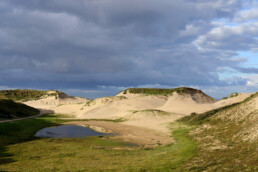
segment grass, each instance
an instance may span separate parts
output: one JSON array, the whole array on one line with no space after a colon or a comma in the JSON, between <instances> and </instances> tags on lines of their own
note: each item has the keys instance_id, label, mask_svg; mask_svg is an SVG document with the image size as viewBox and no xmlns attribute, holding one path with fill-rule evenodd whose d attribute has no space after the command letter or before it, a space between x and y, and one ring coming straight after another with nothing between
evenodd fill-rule
<instances>
[{"instance_id":1,"label":"grass","mask_svg":"<svg viewBox=\"0 0 258 172\"><path fill-rule=\"evenodd\" d=\"M36 131L40 129L45 127L50 126L58 125L65 121L60 119L55 115L51 115L50 114L40 117L32 119L29 119L18 121L4 123L0 123L0 138L1 138L0 142L0 146L5 146L11 144L28 140L34 139L33 135L34 135Z\"/></svg>"},{"instance_id":2,"label":"grass","mask_svg":"<svg viewBox=\"0 0 258 172\"><path fill-rule=\"evenodd\" d=\"M193 113L189 116L186 116L178 120L180 122L184 122L192 125L193 124L198 125L209 121L212 116L222 111L237 107L237 106L247 102L258 96L258 92L254 94L247 98L241 102L226 106L215 109L202 113L198 114L199 113Z\"/></svg>"},{"instance_id":3,"label":"grass","mask_svg":"<svg viewBox=\"0 0 258 172\"><path fill-rule=\"evenodd\" d=\"M69 119L69 121L102 121L115 122L119 122L117 123L122 122L123 122L127 120L128 119L122 118L119 118L115 119Z\"/></svg>"},{"instance_id":4,"label":"grass","mask_svg":"<svg viewBox=\"0 0 258 172\"><path fill-rule=\"evenodd\" d=\"M257 142L253 142L245 141L235 136L242 131L242 127L236 123L223 120L219 119L214 119L204 124L212 126L212 127L203 129L199 132L193 135L198 140L199 150L198 155L191 159L187 164L188 169L192 171L258 171L257 161L258 163L258 154L257 156L258 149Z\"/></svg>"},{"instance_id":5,"label":"grass","mask_svg":"<svg viewBox=\"0 0 258 172\"><path fill-rule=\"evenodd\" d=\"M171 113L164 111L156 109L145 109L147 110L142 110L132 111L132 113L136 113L143 112L151 113L158 116L167 116L171 115Z\"/></svg>"},{"instance_id":6,"label":"grass","mask_svg":"<svg viewBox=\"0 0 258 172\"><path fill-rule=\"evenodd\" d=\"M111 97L98 98L90 100L87 102L86 102L85 106L88 106L95 105L98 100L100 100L102 104L103 103L109 103L115 101L126 99L126 97L122 96L109 96Z\"/></svg>"},{"instance_id":7,"label":"grass","mask_svg":"<svg viewBox=\"0 0 258 172\"><path fill-rule=\"evenodd\" d=\"M110 136L69 139L37 138L33 137L36 131L43 127L60 124L65 121L60 119L55 115L47 115L42 117L10 123L0 124L1 149L0 154L0 171L35 171L36 168L39 171L173 171L184 171L184 166L185 162L193 157L196 153L196 144L188 135L188 133L192 128L182 124L178 123L171 125L173 136L176 140L177 143L165 146L161 146L154 149L141 149L136 146L129 146L124 142L117 140L109 139ZM1 142L3 137L5 138L5 142ZM114 149L116 148L123 148L121 149Z\"/></svg>"},{"instance_id":8,"label":"grass","mask_svg":"<svg viewBox=\"0 0 258 172\"><path fill-rule=\"evenodd\" d=\"M225 100L226 99L227 99L231 98L236 97L240 94L236 92L234 93L233 93L226 97L221 98Z\"/></svg>"},{"instance_id":9,"label":"grass","mask_svg":"<svg viewBox=\"0 0 258 172\"><path fill-rule=\"evenodd\" d=\"M130 88L123 91L123 94L132 93L132 94L136 94L153 95L162 95L164 96L171 95L175 92L177 92L179 94L185 94L190 93L190 94L198 92L198 93L202 93L202 91L200 90L195 89L186 87L181 87L177 88L169 89L151 88Z\"/></svg>"},{"instance_id":10,"label":"grass","mask_svg":"<svg viewBox=\"0 0 258 172\"><path fill-rule=\"evenodd\" d=\"M47 93L47 91L30 90L27 90L17 89L15 90L0 90L0 98L5 99L10 99L14 101L21 101L34 100L38 99L44 95L48 94Z\"/></svg>"},{"instance_id":11,"label":"grass","mask_svg":"<svg viewBox=\"0 0 258 172\"><path fill-rule=\"evenodd\" d=\"M191 113L191 115L187 116L184 117L178 120L180 122L189 123L187 124L194 125L199 125L203 123L208 122L210 120L210 116L211 117L217 113L227 109L229 109L233 107L234 107L240 103L236 103L231 105L230 105L215 109L202 113L198 114L199 113Z\"/></svg>"},{"instance_id":12,"label":"grass","mask_svg":"<svg viewBox=\"0 0 258 172\"><path fill-rule=\"evenodd\" d=\"M240 107L246 107L250 101L258 96L258 93L256 93L251 96L243 101L235 104L210 111L205 113L199 114L192 114L191 116L185 117L179 120L179 121L196 126L198 128L197 132L193 132L193 134L191 134L198 143L198 155L188 161L186 166L188 170L193 171L258 171L258 165L257 167L258 157L258 147L257 140L251 141L245 140L239 135L242 131L246 131L248 135L249 128L247 128L255 123L255 119L250 119L248 117L238 122L227 118L228 113L241 115L241 113L245 113L245 115L253 115L254 112L256 116L258 112L253 109L249 109L251 112L245 111ZM225 118L215 118L216 115L225 116Z\"/></svg>"},{"instance_id":13,"label":"grass","mask_svg":"<svg viewBox=\"0 0 258 172\"><path fill-rule=\"evenodd\" d=\"M85 106L89 106L93 104L93 102L94 104L96 100L94 99L92 100L88 100L90 101L86 102Z\"/></svg>"},{"instance_id":14,"label":"grass","mask_svg":"<svg viewBox=\"0 0 258 172\"><path fill-rule=\"evenodd\" d=\"M25 117L37 115L39 114L39 110L36 109L28 106L24 104L14 102L14 101L6 99L0 99L0 119L4 120L9 119Z\"/></svg>"}]
</instances>

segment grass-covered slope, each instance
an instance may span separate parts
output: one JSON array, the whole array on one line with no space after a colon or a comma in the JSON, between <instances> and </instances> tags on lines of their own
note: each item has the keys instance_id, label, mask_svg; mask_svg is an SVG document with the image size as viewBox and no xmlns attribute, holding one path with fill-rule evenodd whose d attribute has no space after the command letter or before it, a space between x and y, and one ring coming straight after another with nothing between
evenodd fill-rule
<instances>
[{"instance_id":1,"label":"grass-covered slope","mask_svg":"<svg viewBox=\"0 0 258 172\"><path fill-rule=\"evenodd\" d=\"M190 124L201 124L210 121L212 116L216 115L217 113L221 113L221 112L229 110L233 108L238 109L240 105L245 106L245 104L249 102L258 97L258 92L245 99L244 101L230 105L218 108L219 109L214 109L203 113L197 114L199 113L193 113L189 116L186 116L182 118L178 121L183 122Z\"/></svg>"},{"instance_id":2,"label":"grass-covered slope","mask_svg":"<svg viewBox=\"0 0 258 172\"><path fill-rule=\"evenodd\" d=\"M136 94L153 95L170 95L174 93L175 92L179 94L185 94L189 93L190 94L199 93L203 93L202 91L197 89L185 87L181 87L177 88L169 89L153 88L130 88L123 91L123 94L131 93L132 94Z\"/></svg>"},{"instance_id":3,"label":"grass-covered slope","mask_svg":"<svg viewBox=\"0 0 258 172\"><path fill-rule=\"evenodd\" d=\"M47 91L30 90L26 90L18 89L16 90L0 90L0 98L3 99L10 99L14 101L21 101L34 100L38 99L44 95L48 94L47 93Z\"/></svg>"},{"instance_id":4,"label":"grass-covered slope","mask_svg":"<svg viewBox=\"0 0 258 172\"><path fill-rule=\"evenodd\" d=\"M194 171L258 171L257 161L258 163L258 122L258 92L242 102L229 106L221 108L200 114L193 114L180 120L189 124L193 124L199 126L191 134L197 142L199 151L198 156L195 157L187 163L188 169Z\"/></svg>"},{"instance_id":5,"label":"grass-covered slope","mask_svg":"<svg viewBox=\"0 0 258 172\"><path fill-rule=\"evenodd\" d=\"M5 99L0 99L0 120L7 119L11 119L24 117L33 116L39 114L39 110L36 109L21 103L17 103L11 100Z\"/></svg>"},{"instance_id":6,"label":"grass-covered slope","mask_svg":"<svg viewBox=\"0 0 258 172\"><path fill-rule=\"evenodd\" d=\"M118 94L120 96L125 96L128 94L136 94L148 96L152 95L153 96L171 96L175 93L176 93L183 96L191 96L193 100L199 103L213 103L217 101L213 98L207 95L200 90L188 87L180 87L176 88L169 89L153 88L130 88L123 91Z\"/></svg>"}]
</instances>

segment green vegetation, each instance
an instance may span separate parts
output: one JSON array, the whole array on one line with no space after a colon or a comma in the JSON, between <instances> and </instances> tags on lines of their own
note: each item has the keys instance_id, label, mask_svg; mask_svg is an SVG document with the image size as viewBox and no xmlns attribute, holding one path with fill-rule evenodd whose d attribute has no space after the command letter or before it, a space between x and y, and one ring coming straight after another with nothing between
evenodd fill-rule
<instances>
[{"instance_id":1,"label":"green vegetation","mask_svg":"<svg viewBox=\"0 0 258 172\"><path fill-rule=\"evenodd\" d=\"M186 116L178 120L179 122L183 122L193 125L198 125L203 123L209 121L210 117L211 117L217 113L223 110L224 110L234 107L234 106L239 104L240 103L236 103L231 105L226 106L216 109L211 110L203 113L197 114L199 113L191 113L191 115L190 116Z\"/></svg>"},{"instance_id":2,"label":"green vegetation","mask_svg":"<svg viewBox=\"0 0 258 172\"><path fill-rule=\"evenodd\" d=\"M258 171L257 161L258 163L257 145L257 141L253 142L245 141L238 137L236 137L243 129L243 127L235 122L222 120L223 119L213 119L205 123L205 125L210 127L204 128L200 128L197 133L193 135L196 140L198 140L198 155L188 161L186 167L191 171L253 171Z\"/></svg>"},{"instance_id":3,"label":"green vegetation","mask_svg":"<svg viewBox=\"0 0 258 172\"><path fill-rule=\"evenodd\" d=\"M236 97L240 94L236 92L234 93L233 93L226 97L221 98L223 99L227 99L231 98Z\"/></svg>"},{"instance_id":4,"label":"green vegetation","mask_svg":"<svg viewBox=\"0 0 258 172\"><path fill-rule=\"evenodd\" d=\"M120 123L118 122L123 122L127 120L127 119L122 118L119 118L115 119L69 119L69 121L104 121L113 122L117 122Z\"/></svg>"},{"instance_id":5,"label":"green vegetation","mask_svg":"<svg viewBox=\"0 0 258 172\"><path fill-rule=\"evenodd\" d=\"M92 100L91 100L87 102L86 102L85 106L90 106L94 103L95 105L95 99L94 99Z\"/></svg>"},{"instance_id":6,"label":"green vegetation","mask_svg":"<svg viewBox=\"0 0 258 172\"><path fill-rule=\"evenodd\" d=\"M127 99L125 96L111 96L109 97L97 98L89 101L87 102L86 102L85 106L88 106L95 105L97 101L100 101L102 103L109 103L120 100Z\"/></svg>"},{"instance_id":7,"label":"green vegetation","mask_svg":"<svg viewBox=\"0 0 258 172\"><path fill-rule=\"evenodd\" d=\"M127 94L128 92L133 94L137 94L152 95L162 95L164 96L171 95L175 92L177 92L179 94L187 94L187 93L191 94L196 93L202 93L202 91L200 90L195 89L186 87L180 87L178 88L168 89L152 88L130 88L124 91L123 90L123 94Z\"/></svg>"},{"instance_id":8,"label":"green vegetation","mask_svg":"<svg viewBox=\"0 0 258 172\"><path fill-rule=\"evenodd\" d=\"M17 103L11 100L5 99L0 99L0 120L11 119L16 118L20 118L25 117L34 116L39 114L39 110L36 109L21 103Z\"/></svg>"},{"instance_id":9,"label":"green vegetation","mask_svg":"<svg viewBox=\"0 0 258 172\"><path fill-rule=\"evenodd\" d=\"M10 99L14 101L21 101L34 100L38 99L44 95L48 94L47 93L47 91L30 90L26 90L18 89L16 90L0 90L0 98L3 99Z\"/></svg>"},{"instance_id":10,"label":"green vegetation","mask_svg":"<svg viewBox=\"0 0 258 172\"><path fill-rule=\"evenodd\" d=\"M110 139L111 136L70 139L37 138L33 137L36 131L44 127L61 124L66 121L60 119L55 115L48 115L37 118L26 120L0 124L0 136L1 140L0 153L0 171L33 171L36 169L39 171L172 171L184 171L185 167L184 165L186 161L192 158L196 153L196 144L187 134L192 128L182 124L178 123L171 125L173 136L176 140L177 143L165 146L161 146L154 149L146 149L133 145L129 145L121 141Z\"/></svg>"},{"instance_id":11,"label":"green vegetation","mask_svg":"<svg viewBox=\"0 0 258 172\"><path fill-rule=\"evenodd\" d=\"M34 138L33 136L36 132L38 130L45 127L50 126L55 126L60 124L65 121L60 119L55 115L48 115L50 114L39 117L33 119L29 119L18 121L2 123L0 123L0 139L1 137L0 143L0 147L15 143L17 143L29 140L33 140Z\"/></svg>"},{"instance_id":12,"label":"green vegetation","mask_svg":"<svg viewBox=\"0 0 258 172\"><path fill-rule=\"evenodd\" d=\"M257 142L250 142L239 139L236 135L243 130L241 121L237 123L233 121L223 119L211 118L217 114L234 109L258 96L258 92L240 103L221 108L200 114L193 114L178 121L170 125L171 132L177 143L169 145L156 147L155 149L148 149L134 145L129 145L119 140L110 139L113 136L95 137L69 139L37 138L33 136L37 130L48 126L59 125L69 120L61 120L59 115L47 115L33 119L0 124L0 171L33 171L36 169L39 171L258 171L257 164L258 160L257 151ZM157 110L148 109L147 112L156 113ZM125 119L120 118L113 122L121 122ZM159 111L157 113L164 113Z\"/></svg>"},{"instance_id":13,"label":"green vegetation","mask_svg":"<svg viewBox=\"0 0 258 172\"><path fill-rule=\"evenodd\" d=\"M186 163L186 168L190 171L258 171L258 165L257 167L258 157L258 153L257 140L252 141L244 140L239 134L244 131L246 132L245 135L251 130L250 126L254 126L256 120L247 118L242 120L234 120L227 116L230 114L235 115L234 112L241 116L241 112L251 116L258 113L258 112L253 109L248 109L251 111L244 111L242 108L246 107L250 101L258 96L258 92L243 101L235 104L210 111L205 113L199 114L194 113L190 116L178 120L185 123L192 124L199 128L191 134L198 143L198 155L197 155ZM217 115L224 117L225 118L213 118ZM235 118L239 118L236 115Z\"/></svg>"},{"instance_id":14,"label":"green vegetation","mask_svg":"<svg viewBox=\"0 0 258 172\"><path fill-rule=\"evenodd\" d=\"M145 109L147 110L143 110L133 111L133 113L145 112L155 114L161 116L166 116L171 115L171 113L164 111L156 109Z\"/></svg>"},{"instance_id":15,"label":"green vegetation","mask_svg":"<svg viewBox=\"0 0 258 172\"><path fill-rule=\"evenodd\" d=\"M180 122L182 122L190 124L201 124L205 122L208 122L212 116L222 111L232 109L230 108L234 108L239 105L245 103L258 96L258 92L254 94L247 98L243 101L239 103L237 103L230 105L211 110L210 111L198 114L199 113L193 113L189 116L186 116L178 120Z\"/></svg>"}]
</instances>

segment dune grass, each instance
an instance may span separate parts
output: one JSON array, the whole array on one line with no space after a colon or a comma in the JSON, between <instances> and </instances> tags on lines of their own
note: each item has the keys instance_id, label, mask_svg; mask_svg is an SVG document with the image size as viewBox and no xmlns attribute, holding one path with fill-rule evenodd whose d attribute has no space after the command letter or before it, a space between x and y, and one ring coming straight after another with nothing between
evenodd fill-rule
<instances>
[{"instance_id":1,"label":"dune grass","mask_svg":"<svg viewBox=\"0 0 258 172\"><path fill-rule=\"evenodd\" d=\"M195 89L186 87L180 87L178 88L168 89L152 88L130 88L123 91L123 94L132 93L132 94L136 94L153 95L161 95L166 96L171 95L175 92L179 94L194 93L202 93L202 91L200 90Z\"/></svg>"},{"instance_id":2,"label":"dune grass","mask_svg":"<svg viewBox=\"0 0 258 172\"><path fill-rule=\"evenodd\" d=\"M240 94L236 92L229 95L229 96L221 98L223 99L223 100L231 98L236 97Z\"/></svg>"},{"instance_id":3,"label":"dune grass","mask_svg":"<svg viewBox=\"0 0 258 172\"><path fill-rule=\"evenodd\" d=\"M178 123L171 125L173 136L177 142L177 143L165 146L161 146L154 149L146 149L133 145L129 145L119 140L110 139L111 136L70 139L37 138L33 137L34 133L39 129L48 126L61 124L65 120L61 120L54 115L49 115L38 118L4 124L0 124L1 149L0 154L0 171L85 171L172 171L184 171L184 163L196 154L196 144L187 134L192 128ZM5 142L1 142L3 137L5 138Z\"/></svg>"},{"instance_id":4,"label":"dune grass","mask_svg":"<svg viewBox=\"0 0 258 172\"><path fill-rule=\"evenodd\" d=\"M14 101L22 101L33 100L38 99L44 95L48 94L47 93L47 91L30 90L17 89L15 90L0 90L0 98L5 99L10 99Z\"/></svg>"},{"instance_id":5,"label":"dune grass","mask_svg":"<svg viewBox=\"0 0 258 172\"><path fill-rule=\"evenodd\" d=\"M187 163L186 167L191 171L240 171L258 171L258 165L257 167L258 157L258 147L257 140L249 141L251 140L245 140L239 135L242 131L246 131L245 135L248 135L249 126L253 126L255 119L249 119L247 118L241 121L236 121L225 118L214 118L218 115L225 115L226 117L228 110L232 113L237 112L239 116L242 113L248 114L248 111L243 111L242 107L247 103L258 96L257 92L243 101L232 105L209 111L205 113L198 114L194 113L191 115L183 118L178 121L183 122L188 124L196 126L199 128L191 134L198 143L198 155L189 161ZM258 115L257 111L251 111L254 109L250 109L250 114L254 113Z\"/></svg>"},{"instance_id":6,"label":"dune grass","mask_svg":"<svg viewBox=\"0 0 258 172\"><path fill-rule=\"evenodd\" d=\"M148 109L144 110L136 110L131 112L135 114L136 113L142 112L149 113L155 116L167 116L171 115L171 113L164 111L156 109Z\"/></svg>"},{"instance_id":7,"label":"dune grass","mask_svg":"<svg viewBox=\"0 0 258 172\"><path fill-rule=\"evenodd\" d=\"M209 121L212 116L222 111L231 109L232 108L236 108L237 106L247 102L257 97L258 96L258 92L255 93L241 102L232 104L227 106L225 106L215 109L202 113L192 113L191 115L183 117L177 121L182 122L192 125L198 125Z\"/></svg>"}]
</instances>

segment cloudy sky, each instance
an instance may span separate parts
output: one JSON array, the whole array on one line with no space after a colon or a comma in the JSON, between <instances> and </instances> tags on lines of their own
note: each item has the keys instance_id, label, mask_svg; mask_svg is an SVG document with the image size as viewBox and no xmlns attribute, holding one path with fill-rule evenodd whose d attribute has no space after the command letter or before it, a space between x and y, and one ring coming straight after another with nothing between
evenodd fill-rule
<instances>
[{"instance_id":1,"label":"cloudy sky","mask_svg":"<svg viewBox=\"0 0 258 172\"><path fill-rule=\"evenodd\" d=\"M171 88L181 86L189 86L201 89L208 94L216 98L220 98L232 92L249 92L258 91L258 0L252 0L106 0L28 0L24 1L16 0L5 0L0 2L0 89L22 88L37 89L56 89L64 91L72 95L78 95L91 98L102 96L111 96L128 87L150 87Z\"/></svg>"}]
</instances>

